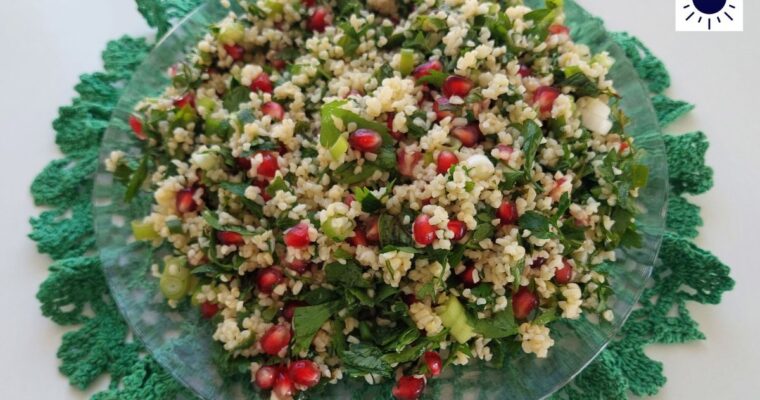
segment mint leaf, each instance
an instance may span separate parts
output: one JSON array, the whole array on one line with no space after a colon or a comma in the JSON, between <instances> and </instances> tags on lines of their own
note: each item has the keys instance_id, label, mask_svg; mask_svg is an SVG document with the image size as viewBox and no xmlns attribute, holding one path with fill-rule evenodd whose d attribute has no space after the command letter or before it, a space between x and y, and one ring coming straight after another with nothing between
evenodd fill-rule
<instances>
[{"instance_id":1,"label":"mint leaf","mask_svg":"<svg viewBox=\"0 0 760 400\"><path fill-rule=\"evenodd\" d=\"M362 207L362 211L369 213L372 213L382 208L383 206L382 202L367 188L354 188L353 190L356 201L358 200Z\"/></svg>"},{"instance_id":2,"label":"mint leaf","mask_svg":"<svg viewBox=\"0 0 760 400\"><path fill-rule=\"evenodd\" d=\"M475 319L473 322L473 329L487 338L502 338L512 336L518 333L518 325L514 317L513 312L511 307L507 307L504 311L499 312L487 319Z\"/></svg>"},{"instance_id":3,"label":"mint leaf","mask_svg":"<svg viewBox=\"0 0 760 400\"><path fill-rule=\"evenodd\" d=\"M366 288L370 286L368 282L362 277L362 268L352 261L347 261L345 265L338 262L331 263L325 266L325 272L327 281L332 284L348 288L355 287L359 287Z\"/></svg>"},{"instance_id":4,"label":"mint leaf","mask_svg":"<svg viewBox=\"0 0 760 400\"><path fill-rule=\"evenodd\" d=\"M530 230L532 235L540 239L547 239L555 237L557 236L550 231L551 221L547 217L540 213L535 211L528 211L519 218L518 224L520 228Z\"/></svg>"},{"instance_id":5,"label":"mint leaf","mask_svg":"<svg viewBox=\"0 0 760 400\"><path fill-rule=\"evenodd\" d=\"M339 356L342 362L344 372L353 377L362 377L368 374L375 374L384 377L390 377L392 372L392 366L383 357L382 351L377 347L361 343L359 344L352 344L349 349L340 352Z\"/></svg>"},{"instance_id":6,"label":"mint leaf","mask_svg":"<svg viewBox=\"0 0 760 400\"><path fill-rule=\"evenodd\" d=\"M340 307L340 303L336 301L313 306L301 307L296 308L293 319L294 336L292 350L295 354L308 349L316 333L320 328Z\"/></svg>"},{"instance_id":7,"label":"mint leaf","mask_svg":"<svg viewBox=\"0 0 760 400\"><path fill-rule=\"evenodd\" d=\"M223 107L230 112L236 112L239 110L240 104L242 104L250 101L250 96L251 90L247 87L243 86L239 86L234 88L225 94L222 99L223 103Z\"/></svg>"}]
</instances>

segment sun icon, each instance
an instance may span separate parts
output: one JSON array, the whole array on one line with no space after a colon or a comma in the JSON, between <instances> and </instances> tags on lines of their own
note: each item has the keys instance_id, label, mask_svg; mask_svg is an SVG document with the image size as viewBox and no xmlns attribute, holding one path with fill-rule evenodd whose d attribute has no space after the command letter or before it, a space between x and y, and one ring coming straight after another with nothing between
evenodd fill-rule
<instances>
[{"instance_id":1,"label":"sun icon","mask_svg":"<svg viewBox=\"0 0 760 400\"><path fill-rule=\"evenodd\" d=\"M712 29L714 23L720 24L727 22L734 21L734 17L730 13L737 9L732 0L691 0L682 8L687 10L688 15L685 20L687 22L694 18L698 18L697 21L698 24L706 23L708 31Z\"/></svg>"}]
</instances>

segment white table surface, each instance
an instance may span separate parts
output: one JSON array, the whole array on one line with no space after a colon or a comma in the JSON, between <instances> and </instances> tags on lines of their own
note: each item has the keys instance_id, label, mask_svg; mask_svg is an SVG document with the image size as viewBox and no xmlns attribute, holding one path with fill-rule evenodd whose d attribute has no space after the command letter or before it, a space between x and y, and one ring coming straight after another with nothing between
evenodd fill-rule
<instances>
[{"instance_id":1,"label":"white table surface","mask_svg":"<svg viewBox=\"0 0 760 400\"><path fill-rule=\"evenodd\" d=\"M590 11L603 17L611 30L627 30L641 37L666 63L674 78L670 95L698 104L695 112L670 130L677 132L702 129L712 141L707 160L715 169L716 188L694 200L702 206L705 223L697 244L713 251L732 268L737 285L719 306L690 305L693 315L707 336L708 341L679 345L649 347L646 353L664 362L668 383L656 399L747 399L760 397L760 320L756 306L760 300L760 291L752 288L760 282L760 265L753 261L758 248L760 213L760 113L758 107L760 53L758 49L760 6L757 1L745 1L745 33L675 33L672 0L580 0ZM55 355L62 334L66 331L41 316L35 294L46 273L49 259L36 253L34 244L25 237L29 230L28 219L39 212L32 204L28 188L33 177L51 160L58 157L51 126L59 106L69 103L79 74L100 69L100 53L107 40L126 34L143 34L149 32L131 0L5 0L0 15L0 86L5 92L0 98L0 145L3 188L0 195L0 244L4 260L0 266L5 283L0 295L0 309L4 310L0 331L0 399L83 399L89 397L71 388L57 370L59 363ZM93 390L107 384L102 378Z\"/></svg>"}]
</instances>

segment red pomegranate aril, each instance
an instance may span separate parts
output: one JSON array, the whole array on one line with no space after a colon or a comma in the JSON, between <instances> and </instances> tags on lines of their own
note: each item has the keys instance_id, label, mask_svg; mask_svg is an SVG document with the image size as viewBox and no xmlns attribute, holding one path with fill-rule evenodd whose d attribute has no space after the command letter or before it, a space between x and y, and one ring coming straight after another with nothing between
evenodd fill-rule
<instances>
[{"instance_id":1,"label":"red pomegranate aril","mask_svg":"<svg viewBox=\"0 0 760 400\"><path fill-rule=\"evenodd\" d=\"M262 72L251 82L250 89L254 91L259 91L267 93L272 93L273 89L273 85L268 74L264 72Z\"/></svg>"},{"instance_id":2,"label":"red pomegranate aril","mask_svg":"<svg viewBox=\"0 0 760 400\"><path fill-rule=\"evenodd\" d=\"M291 270L300 274L304 273L305 271L309 269L310 265L310 263L304 260L293 260L293 261L287 264L286 263L287 268Z\"/></svg>"},{"instance_id":3,"label":"red pomegranate aril","mask_svg":"<svg viewBox=\"0 0 760 400\"><path fill-rule=\"evenodd\" d=\"M277 269L273 267L268 267L259 271L257 278L257 287L261 293L271 293L275 286L277 286L283 280L283 276L282 272Z\"/></svg>"},{"instance_id":4,"label":"red pomegranate aril","mask_svg":"<svg viewBox=\"0 0 760 400\"><path fill-rule=\"evenodd\" d=\"M520 65L518 72L518 76L519 75L524 78L532 75L532 72L531 68L530 68L525 65Z\"/></svg>"},{"instance_id":5,"label":"red pomegranate aril","mask_svg":"<svg viewBox=\"0 0 760 400\"><path fill-rule=\"evenodd\" d=\"M476 280L476 276L478 273L474 266L471 265L466 267L466 269L461 273L459 275L460 280L462 281L465 287L472 288L477 284Z\"/></svg>"},{"instance_id":6,"label":"red pomegranate aril","mask_svg":"<svg viewBox=\"0 0 760 400\"><path fill-rule=\"evenodd\" d=\"M316 32L324 32L327 26L331 24L332 16L328 10L324 7L317 7L313 12L310 17L308 23L308 28Z\"/></svg>"},{"instance_id":7,"label":"red pomegranate aril","mask_svg":"<svg viewBox=\"0 0 760 400\"><path fill-rule=\"evenodd\" d=\"M273 366L263 366L255 373L255 382L258 387L265 390L271 389L274 385L278 374L277 368Z\"/></svg>"},{"instance_id":8,"label":"red pomegranate aril","mask_svg":"<svg viewBox=\"0 0 760 400\"><path fill-rule=\"evenodd\" d=\"M538 106L542 113L549 113L552 111L553 105L555 101L560 94L559 90L553 87L547 86L540 86L534 94L534 99L533 101L534 105Z\"/></svg>"},{"instance_id":9,"label":"red pomegranate aril","mask_svg":"<svg viewBox=\"0 0 760 400\"><path fill-rule=\"evenodd\" d=\"M443 70L443 64L438 60L431 60L416 67L413 71L412 76L417 80L429 75L432 70L439 71L439 72Z\"/></svg>"},{"instance_id":10,"label":"red pomegranate aril","mask_svg":"<svg viewBox=\"0 0 760 400\"><path fill-rule=\"evenodd\" d=\"M200 305L200 312L202 317L206 319L210 319L214 317L218 312L219 310L219 306L215 303L205 302Z\"/></svg>"},{"instance_id":11,"label":"red pomegranate aril","mask_svg":"<svg viewBox=\"0 0 760 400\"><path fill-rule=\"evenodd\" d=\"M455 153L447 150L442 150L439 154L437 158L437 172L440 174L444 174L448 172L452 166L458 164L459 160Z\"/></svg>"},{"instance_id":12,"label":"red pomegranate aril","mask_svg":"<svg viewBox=\"0 0 760 400\"><path fill-rule=\"evenodd\" d=\"M300 223L288 229L284 233L284 242L288 247L295 248L299 249L307 247L311 242L309 235L309 225L306 223Z\"/></svg>"},{"instance_id":13,"label":"red pomegranate aril","mask_svg":"<svg viewBox=\"0 0 760 400\"><path fill-rule=\"evenodd\" d=\"M448 117L454 118L456 115L454 111L453 111L456 107L450 104L448 98L440 96L434 100L433 110L436 114L437 121L440 121Z\"/></svg>"},{"instance_id":14,"label":"red pomegranate aril","mask_svg":"<svg viewBox=\"0 0 760 400\"><path fill-rule=\"evenodd\" d=\"M354 232L354 236L350 237L347 239L352 246L357 247L361 245L362 246L366 246L368 245L368 241L366 236L362 230L357 228Z\"/></svg>"},{"instance_id":15,"label":"red pomegranate aril","mask_svg":"<svg viewBox=\"0 0 760 400\"><path fill-rule=\"evenodd\" d=\"M287 66L287 64L284 60L278 59L276 59L271 62L271 63L274 68L279 71L283 71Z\"/></svg>"},{"instance_id":16,"label":"red pomegranate aril","mask_svg":"<svg viewBox=\"0 0 760 400\"><path fill-rule=\"evenodd\" d=\"M415 303L418 302L418 299L415 294L405 294L401 296L403 297L402 298L404 302L404 303L410 306Z\"/></svg>"},{"instance_id":17,"label":"red pomegranate aril","mask_svg":"<svg viewBox=\"0 0 760 400\"><path fill-rule=\"evenodd\" d=\"M295 300L287 303L283 308L282 315L286 320L290 321L293 319L295 311L298 307L306 306L308 304L299 300Z\"/></svg>"},{"instance_id":18,"label":"red pomegranate aril","mask_svg":"<svg viewBox=\"0 0 760 400\"><path fill-rule=\"evenodd\" d=\"M259 341L263 352L269 355L277 355L282 350L287 347L291 339L292 335L290 327L284 324L279 324L273 326L266 331Z\"/></svg>"},{"instance_id":19,"label":"red pomegranate aril","mask_svg":"<svg viewBox=\"0 0 760 400\"><path fill-rule=\"evenodd\" d=\"M506 200L503 201L498 210L498 215L503 225L512 225L518 222L518 213L516 205L513 201Z\"/></svg>"},{"instance_id":20,"label":"red pomegranate aril","mask_svg":"<svg viewBox=\"0 0 760 400\"><path fill-rule=\"evenodd\" d=\"M308 8L312 7L316 5L316 0L302 0L302 4Z\"/></svg>"},{"instance_id":21,"label":"red pomegranate aril","mask_svg":"<svg viewBox=\"0 0 760 400\"><path fill-rule=\"evenodd\" d=\"M506 145L502 144L500 144L496 146L497 154L497 158L503 161L508 161L511 157L512 153L514 152L514 148L511 146Z\"/></svg>"},{"instance_id":22,"label":"red pomegranate aril","mask_svg":"<svg viewBox=\"0 0 760 400\"><path fill-rule=\"evenodd\" d=\"M288 373L293 382L299 385L309 388L318 384L321 376L321 372L317 364L309 360L299 360L291 363L288 369Z\"/></svg>"},{"instance_id":23,"label":"red pomegranate aril","mask_svg":"<svg viewBox=\"0 0 760 400\"><path fill-rule=\"evenodd\" d=\"M461 221L453 219L448 222L447 226L448 230L454 234L452 240L457 241L462 239L465 235L467 231L466 225Z\"/></svg>"},{"instance_id":24,"label":"red pomegranate aril","mask_svg":"<svg viewBox=\"0 0 760 400\"><path fill-rule=\"evenodd\" d=\"M246 172L250 170L251 168L251 159L248 157L239 157L235 159L237 165L239 169Z\"/></svg>"},{"instance_id":25,"label":"red pomegranate aril","mask_svg":"<svg viewBox=\"0 0 760 400\"><path fill-rule=\"evenodd\" d=\"M532 261L531 266L531 268L536 269L540 268L542 266L547 262L546 258L542 257L537 257Z\"/></svg>"},{"instance_id":26,"label":"red pomegranate aril","mask_svg":"<svg viewBox=\"0 0 760 400\"><path fill-rule=\"evenodd\" d=\"M280 104L276 102L270 101L262 104L261 109L262 113L271 117L275 121L282 121L284 117L285 112L284 107Z\"/></svg>"},{"instance_id":27,"label":"red pomegranate aril","mask_svg":"<svg viewBox=\"0 0 760 400\"><path fill-rule=\"evenodd\" d=\"M622 142L620 145L619 149L619 153L622 154L629 148L629 143L627 142Z\"/></svg>"},{"instance_id":28,"label":"red pomegranate aril","mask_svg":"<svg viewBox=\"0 0 760 400\"><path fill-rule=\"evenodd\" d=\"M265 202L269 201L272 197L266 192L266 188L267 188L269 184L266 180L262 180L261 179L254 181L252 184L260 189L260 194Z\"/></svg>"},{"instance_id":29,"label":"red pomegranate aril","mask_svg":"<svg viewBox=\"0 0 760 400\"><path fill-rule=\"evenodd\" d=\"M411 376L401 376L392 390L392 395L398 400L415 400L419 398L423 392L425 387L425 383L424 379Z\"/></svg>"},{"instance_id":30,"label":"red pomegranate aril","mask_svg":"<svg viewBox=\"0 0 760 400\"><path fill-rule=\"evenodd\" d=\"M567 260L563 260L563 267L555 270L554 279L555 283L560 284L566 284L570 282L572 278L573 274L573 268L571 264Z\"/></svg>"},{"instance_id":31,"label":"red pomegranate aril","mask_svg":"<svg viewBox=\"0 0 760 400\"><path fill-rule=\"evenodd\" d=\"M242 59L244 54L244 48L241 46L236 44L234 45L225 45L223 46L228 55L234 60L232 61L238 61Z\"/></svg>"},{"instance_id":32,"label":"red pomegranate aril","mask_svg":"<svg viewBox=\"0 0 760 400\"><path fill-rule=\"evenodd\" d=\"M257 168L257 175L267 178L273 178L279 168L277 154L269 151L265 151L260 153L262 157L262 161Z\"/></svg>"},{"instance_id":33,"label":"red pomegranate aril","mask_svg":"<svg viewBox=\"0 0 760 400\"><path fill-rule=\"evenodd\" d=\"M559 24L551 24L548 29L549 33L554 34L552 35L561 34L568 34L570 33L569 28L563 25Z\"/></svg>"},{"instance_id":34,"label":"red pomegranate aril","mask_svg":"<svg viewBox=\"0 0 760 400\"><path fill-rule=\"evenodd\" d=\"M368 242L373 244L378 243L380 238L379 235L379 218L373 217L367 222L365 235Z\"/></svg>"},{"instance_id":35,"label":"red pomegranate aril","mask_svg":"<svg viewBox=\"0 0 760 400\"><path fill-rule=\"evenodd\" d=\"M429 351L424 353L423 358L426 364L427 368L430 373L430 375L434 377L440 375L442 368L443 364L440 356L437 352Z\"/></svg>"},{"instance_id":36,"label":"red pomegranate aril","mask_svg":"<svg viewBox=\"0 0 760 400\"><path fill-rule=\"evenodd\" d=\"M137 117L131 114L128 121L130 126L136 137L140 140L146 140L147 136L144 134L142 121Z\"/></svg>"},{"instance_id":37,"label":"red pomegranate aril","mask_svg":"<svg viewBox=\"0 0 760 400\"><path fill-rule=\"evenodd\" d=\"M176 195L175 204L176 208L179 213L186 213L193 212L197 210L198 206L194 198L195 190L190 188L186 188L180 190Z\"/></svg>"},{"instance_id":38,"label":"red pomegranate aril","mask_svg":"<svg viewBox=\"0 0 760 400\"><path fill-rule=\"evenodd\" d=\"M376 153L380 148L382 144L382 138L378 132L370 129L358 129L349 135L349 143L352 149L365 153Z\"/></svg>"},{"instance_id":39,"label":"red pomegranate aril","mask_svg":"<svg viewBox=\"0 0 760 400\"><path fill-rule=\"evenodd\" d=\"M478 125L473 123L463 126L456 127L451 130L451 134L461 142L463 146L468 147L473 147L477 145L480 141L482 137L482 134Z\"/></svg>"},{"instance_id":40,"label":"red pomegranate aril","mask_svg":"<svg viewBox=\"0 0 760 400\"><path fill-rule=\"evenodd\" d=\"M512 305L515 318L520 319L526 319L538 305L539 300L537 295L526 287L520 287L518 291L513 296L512 301L513 301Z\"/></svg>"},{"instance_id":41,"label":"red pomegranate aril","mask_svg":"<svg viewBox=\"0 0 760 400\"><path fill-rule=\"evenodd\" d=\"M389 134L396 140L400 140L404 138L404 134L401 132L395 131L393 128L393 122L395 118L396 113L388 113L386 119L386 123L388 130Z\"/></svg>"},{"instance_id":42,"label":"red pomegranate aril","mask_svg":"<svg viewBox=\"0 0 760 400\"><path fill-rule=\"evenodd\" d=\"M431 245L436 238L436 227L429 222L430 218L429 216L424 214L419 214L416 218L413 224L413 236L416 242L421 245Z\"/></svg>"},{"instance_id":43,"label":"red pomegranate aril","mask_svg":"<svg viewBox=\"0 0 760 400\"><path fill-rule=\"evenodd\" d=\"M292 380L288 375L284 373L280 373L277 377L273 389L273 391L276 396L276 398L285 400L286 399L291 399L296 390Z\"/></svg>"},{"instance_id":44,"label":"red pomegranate aril","mask_svg":"<svg viewBox=\"0 0 760 400\"><path fill-rule=\"evenodd\" d=\"M349 193L345 194L343 199L343 203L349 206L351 206L355 200L355 196L353 194Z\"/></svg>"},{"instance_id":45,"label":"red pomegranate aril","mask_svg":"<svg viewBox=\"0 0 760 400\"><path fill-rule=\"evenodd\" d=\"M448 98L453 96L457 96L461 98L465 98L469 93L472 89L474 84L470 79L460 76L456 75L452 75L447 77L442 86L442 91L444 96Z\"/></svg>"},{"instance_id":46,"label":"red pomegranate aril","mask_svg":"<svg viewBox=\"0 0 760 400\"><path fill-rule=\"evenodd\" d=\"M217 240L222 244L232 246L230 245L240 246L245 243L243 236L239 233L231 231L217 231L216 236Z\"/></svg>"},{"instance_id":47,"label":"red pomegranate aril","mask_svg":"<svg viewBox=\"0 0 760 400\"><path fill-rule=\"evenodd\" d=\"M399 171L401 175L409 177L413 177L413 172L417 164L421 161L422 157L422 153L418 151L408 151L400 147L397 151L397 166Z\"/></svg>"},{"instance_id":48,"label":"red pomegranate aril","mask_svg":"<svg viewBox=\"0 0 760 400\"><path fill-rule=\"evenodd\" d=\"M180 109L184 107L189 105L190 107L195 108L195 95L193 91L188 91L182 96L174 100L173 104L176 108Z\"/></svg>"}]
</instances>

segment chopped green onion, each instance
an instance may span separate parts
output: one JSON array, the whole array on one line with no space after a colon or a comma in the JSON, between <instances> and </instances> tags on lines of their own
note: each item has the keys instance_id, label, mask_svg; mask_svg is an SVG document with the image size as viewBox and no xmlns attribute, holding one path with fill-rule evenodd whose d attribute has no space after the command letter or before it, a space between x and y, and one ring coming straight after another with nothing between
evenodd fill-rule
<instances>
[{"instance_id":1,"label":"chopped green onion","mask_svg":"<svg viewBox=\"0 0 760 400\"><path fill-rule=\"evenodd\" d=\"M153 224L150 222L144 222L136 220L131 222L132 231L134 236L136 240L141 241L149 241L162 238L161 237L158 232L153 228Z\"/></svg>"},{"instance_id":2,"label":"chopped green onion","mask_svg":"<svg viewBox=\"0 0 760 400\"><path fill-rule=\"evenodd\" d=\"M170 234L179 234L183 233L183 224L181 220L179 219L167 219L166 221L166 225L169 230Z\"/></svg>"},{"instance_id":3,"label":"chopped green onion","mask_svg":"<svg viewBox=\"0 0 760 400\"><path fill-rule=\"evenodd\" d=\"M345 216L337 215L329 218L321 225L321 229L325 235L326 235L336 242L343 242L354 230L355 226L354 222Z\"/></svg>"},{"instance_id":4,"label":"chopped green onion","mask_svg":"<svg viewBox=\"0 0 760 400\"><path fill-rule=\"evenodd\" d=\"M280 14L282 13L284 9L284 5L283 4L273 0L268 0L265 3L267 9L271 10L271 14Z\"/></svg>"},{"instance_id":5,"label":"chopped green onion","mask_svg":"<svg viewBox=\"0 0 760 400\"><path fill-rule=\"evenodd\" d=\"M400 54L401 56L399 66L399 70L403 76L407 76L413 71L414 67L414 53L413 49L402 49Z\"/></svg>"},{"instance_id":6,"label":"chopped green onion","mask_svg":"<svg viewBox=\"0 0 760 400\"><path fill-rule=\"evenodd\" d=\"M334 144L329 149L331 155L334 160L340 159L347 151L349 146L348 142L344 136L339 136Z\"/></svg>"},{"instance_id":7,"label":"chopped green onion","mask_svg":"<svg viewBox=\"0 0 760 400\"><path fill-rule=\"evenodd\" d=\"M204 108L206 112L210 113L214 111L216 107L216 103L210 98L207 97L197 98L196 103L198 107L202 107Z\"/></svg>"},{"instance_id":8,"label":"chopped green onion","mask_svg":"<svg viewBox=\"0 0 760 400\"><path fill-rule=\"evenodd\" d=\"M218 35L218 39L225 44L234 44L243 40L245 34L245 30L242 24L235 22L233 23L226 24L221 27Z\"/></svg>"},{"instance_id":9,"label":"chopped green onion","mask_svg":"<svg viewBox=\"0 0 760 400\"><path fill-rule=\"evenodd\" d=\"M441 319L443 325L449 329L452 336L460 343L465 343L473 337L475 336L474 330L469 323L465 309L455 296L450 296L446 303L435 310Z\"/></svg>"},{"instance_id":10,"label":"chopped green onion","mask_svg":"<svg viewBox=\"0 0 760 400\"><path fill-rule=\"evenodd\" d=\"M167 299L176 301L180 300L186 296L190 288L190 272L186 265L187 261L185 257L166 257L164 263L164 269L160 279L159 286L162 293Z\"/></svg>"}]
</instances>

